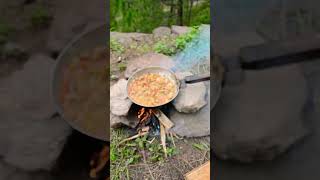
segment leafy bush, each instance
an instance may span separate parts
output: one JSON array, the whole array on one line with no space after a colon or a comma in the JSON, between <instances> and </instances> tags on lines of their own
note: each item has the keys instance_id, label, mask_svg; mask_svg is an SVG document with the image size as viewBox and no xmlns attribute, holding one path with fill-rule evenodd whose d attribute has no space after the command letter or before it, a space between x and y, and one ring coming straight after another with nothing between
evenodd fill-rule
<instances>
[{"instance_id":1,"label":"leafy bush","mask_svg":"<svg viewBox=\"0 0 320 180\"><path fill-rule=\"evenodd\" d=\"M187 33L183 34L179 36L175 39L171 40L161 41L155 44L154 49L155 52L164 54L170 56L174 55L185 48L187 44L193 40L199 33L199 27L197 26L193 27L192 27L190 31Z\"/></svg>"},{"instance_id":2,"label":"leafy bush","mask_svg":"<svg viewBox=\"0 0 320 180\"><path fill-rule=\"evenodd\" d=\"M52 18L52 17L49 13L47 9L43 7L38 7L33 10L33 11L30 18L31 24L32 26L37 28L46 27L50 25Z\"/></svg>"},{"instance_id":3,"label":"leafy bush","mask_svg":"<svg viewBox=\"0 0 320 180\"><path fill-rule=\"evenodd\" d=\"M171 56L175 54L176 54L177 50L174 46L171 46L162 41L158 42L157 42L154 47L154 51L158 53L160 53L166 55Z\"/></svg>"},{"instance_id":4,"label":"leafy bush","mask_svg":"<svg viewBox=\"0 0 320 180\"><path fill-rule=\"evenodd\" d=\"M5 23L1 22L0 23L0 44L4 44L8 40L10 33L11 35L14 29L12 27Z\"/></svg>"},{"instance_id":5,"label":"leafy bush","mask_svg":"<svg viewBox=\"0 0 320 180\"><path fill-rule=\"evenodd\" d=\"M195 26L197 27L192 27L190 31L187 33L177 37L176 42L175 40L175 45L177 49L181 51L182 50L184 49L187 44L187 43L191 42L193 38L194 38L198 35L199 31L199 27Z\"/></svg>"},{"instance_id":6,"label":"leafy bush","mask_svg":"<svg viewBox=\"0 0 320 180\"><path fill-rule=\"evenodd\" d=\"M162 23L164 15L162 8L162 5L160 1L148 0L111 0L110 3L110 12L111 10L110 17L111 29L113 30L125 32L150 32L156 27L160 26Z\"/></svg>"}]
</instances>

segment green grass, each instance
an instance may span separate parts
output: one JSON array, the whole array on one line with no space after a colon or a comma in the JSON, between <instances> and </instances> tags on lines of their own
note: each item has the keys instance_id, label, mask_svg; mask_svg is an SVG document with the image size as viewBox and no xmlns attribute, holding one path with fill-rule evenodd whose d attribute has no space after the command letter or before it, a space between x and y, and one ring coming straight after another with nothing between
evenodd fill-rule
<instances>
[{"instance_id":1,"label":"green grass","mask_svg":"<svg viewBox=\"0 0 320 180\"><path fill-rule=\"evenodd\" d=\"M146 162L153 163L164 161L164 154L163 149L158 139L156 137L152 142L152 138L145 136L126 142L120 145L119 144L122 140L128 137L127 133L120 129L112 130L112 139L110 147L111 172L111 180L129 179L130 176L128 166L141 162L145 162L143 156L144 153ZM168 145L167 149L167 153L168 157L175 156L178 152L176 148ZM167 143L170 144L170 141Z\"/></svg>"},{"instance_id":2,"label":"green grass","mask_svg":"<svg viewBox=\"0 0 320 180\"><path fill-rule=\"evenodd\" d=\"M207 143L201 142L199 143L194 143L192 144L193 148L194 148L198 150L205 151L209 151L210 149L209 145Z\"/></svg>"},{"instance_id":3,"label":"green grass","mask_svg":"<svg viewBox=\"0 0 320 180\"><path fill-rule=\"evenodd\" d=\"M45 7L38 7L34 9L31 14L30 20L32 27L39 28L41 28L49 26L53 18Z\"/></svg>"}]
</instances>

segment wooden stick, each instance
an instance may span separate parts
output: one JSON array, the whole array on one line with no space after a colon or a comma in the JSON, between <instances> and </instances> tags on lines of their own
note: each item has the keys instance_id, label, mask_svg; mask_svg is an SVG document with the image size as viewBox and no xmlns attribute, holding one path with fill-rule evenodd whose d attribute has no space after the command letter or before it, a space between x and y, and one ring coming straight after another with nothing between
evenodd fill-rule
<instances>
[{"instance_id":1,"label":"wooden stick","mask_svg":"<svg viewBox=\"0 0 320 180\"><path fill-rule=\"evenodd\" d=\"M167 130L168 130L174 126L174 123L160 110L158 109L154 111L153 112L159 120L165 127Z\"/></svg>"},{"instance_id":2,"label":"wooden stick","mask_svg":"<svg viewBox=\"0 0 320 180\"><path fill-rule=\"evenodd\" d=\"M165 128L163 124L161 122L160 125L160 131L161 139L161 143L163 147L165 155L165 158L167 158L166 142L166 137Z\"/></svg>"},{"instance_id":3,"label":"wooden stick","mask_svg":"<svg viewBox=\"0 0 320 180\"><path fill-rule=\"evenodd\" d=\"M173 136L173 134L171 132L169 133L173 143L174 147L176 147Z\"/></svg>"},{"instance_id":4,"label":"wooden stick","mask_svg":"<svg viewBox=\"0 0 320 180\"><path fill-rule=\"evenodd\" d=\"M118 146L127 141L132 140L145 135L149 133L147 132L143 132L139 133L131 137L125 139L121 141L118 145Z\"/></svg>"}]
</instances>

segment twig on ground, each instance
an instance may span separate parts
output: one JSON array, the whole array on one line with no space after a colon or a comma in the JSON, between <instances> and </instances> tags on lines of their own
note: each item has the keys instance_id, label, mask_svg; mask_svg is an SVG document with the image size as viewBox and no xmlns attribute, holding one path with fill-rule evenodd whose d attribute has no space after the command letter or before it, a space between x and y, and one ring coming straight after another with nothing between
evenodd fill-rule
<instances>
[{"instance_id":1,"label":"twig on ground","mask_svg":"<svg viewBox=\"0 0 320 180\"><path fill-rule=\"evenodd\" d=\"M174 146L175 147L176 147L173 136L174 135L170 132L169 132L172 142Z\"/></svg>"},{"instance_id":2,"label":"twig on ground","mask_svg":"<svg viewBox=\"0 0 320 180\"><path fill-rule=\"evenodd\" d=\"M123 143L127 141L129 141L137 138L145 135L149 133L147 132L141 132L143 133L139 133L131 137L125 139L121 141L118 145L119 146Z\"/></svg>"}]
</instances>

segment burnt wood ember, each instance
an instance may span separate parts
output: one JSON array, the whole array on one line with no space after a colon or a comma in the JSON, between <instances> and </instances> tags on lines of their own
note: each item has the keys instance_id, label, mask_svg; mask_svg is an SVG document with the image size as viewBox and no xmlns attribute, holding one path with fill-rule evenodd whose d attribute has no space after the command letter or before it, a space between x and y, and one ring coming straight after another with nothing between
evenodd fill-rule
<instances>
[{"instance_id":1,"label":"burnt wood ember","mask_svg":"<svg viewBox=\"0 0 320 180\"><path fill-rule=\"evenodd\" d=\"M153 110L156 108L148 108L140 106L138 109L137 116L139 122L135 128L137 132L141 132L142 129L147 126L148 128L149 126L149 134L152 135L159 135L160 131L160 124L158 119L154 113L153 114ZM170 104L167 104L157 108L162 111L167 117L169 117L170 109L171 108Z\"/></svg>"},{"instance_id":2,"label":"burnt wood ember","mask_svg":"<svg viewBox=\"0 0 320 180\"><path fill-rule=\"evenodd\" d=\"M109 160L109 150L110 144L107 142L95 139L78 132L74 130L69 138L52 171L53 175L58 179L75 179L75 174L78 180L79 179L105 180L109 178L110 173L109 172L110 167ZM90 178L90 172L94 167L96 176L95 178Z\"/></svg>"}]
</instances>

